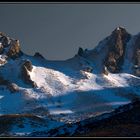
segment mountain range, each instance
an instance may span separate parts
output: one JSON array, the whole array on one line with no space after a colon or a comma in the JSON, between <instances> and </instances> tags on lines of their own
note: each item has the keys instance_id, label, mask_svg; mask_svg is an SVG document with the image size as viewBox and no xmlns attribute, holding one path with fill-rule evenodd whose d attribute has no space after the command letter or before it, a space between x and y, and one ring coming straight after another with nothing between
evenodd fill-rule
<instances>
[{"instance_id":1,"label":"mountain range","mask_svg":"<svg viewBox=\"0 0 140 140\"><path fill-rule=\"evenodd\" d=\"M110 35L105 38L90 50L79 47L78 52L71 58L66 60L56 61L48 60L38 52L37 52L32 56L25 54L21 49L20 41L10 37L4 33L0 32L0 136L3 137L16 136L35 137L68 136L87 136L87 134L96 136L94 132L97 132L93 126L100 123L101 128L105 123L105 119L110 119L115 120L117 117L123 120L127 120L122 116L126 116L126 110L130 116L134 117L134 115L130 114L131 110L135 110L135 114L139 114L138 110L140 91L140 34L132 35L126 31L126 29L122 27L117 27ZM137 115L135 120L130 118L131 123L137 121L138 125L140 122ZM136 131L134 136L139 134L139 131ZM98 136L107 136L100 133ZM95 131L91 130L92 127Z\"/></svg>"}]
</instances>

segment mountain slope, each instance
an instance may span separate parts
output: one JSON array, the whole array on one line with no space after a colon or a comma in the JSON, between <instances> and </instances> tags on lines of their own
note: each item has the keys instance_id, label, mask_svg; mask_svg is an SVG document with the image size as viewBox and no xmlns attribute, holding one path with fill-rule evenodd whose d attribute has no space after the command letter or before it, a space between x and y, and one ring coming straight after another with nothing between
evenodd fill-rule
<instances>
[{"instance_id":1,"label":"mountain slope","mask_svg":"<svg viewBox=\"0 0 140 140\"><path fill-rule=\"evenodd\" d=\"M140 89L139 85L140 81L139 72L139 34L134 36L129 34L124 28L120 27L114 30L108 37L103 40L92 50L83 50L80 48L77 54L73 57L67 60L61 61L56 61L46 60L41 54L37 53L33 56L27 55L21 51L21 47L19 41L9 37L1 32L0 41L1 44L0 59L0 114L2 119L4 118L10 120L10 126L0 131L1 136L9 135L20 136L29 135L34 131L38 131L41 129L47 132L62 125L79 122L83 120L111 112L120 106L130 103L140 97ZM31 123L33 117L37 117L42 120L47 125L37 124L35 128L33 130ZM23 127L20 126L11 122L15 122L19 117ZM3 128L2 123L0 128Z\"/></svg>"}]
</instances>

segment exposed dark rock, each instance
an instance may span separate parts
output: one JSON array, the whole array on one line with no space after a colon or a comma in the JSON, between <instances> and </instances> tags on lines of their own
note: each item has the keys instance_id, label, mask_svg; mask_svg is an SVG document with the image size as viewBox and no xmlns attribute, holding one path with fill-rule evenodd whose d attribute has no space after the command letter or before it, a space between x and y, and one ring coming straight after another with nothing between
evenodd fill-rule
<instances>
[{"instance_id":1,"label":"exposed dark rock","mask_svg":"<svg viewBox=\"0 0 140 140\"><path fill-rule=\"evenodd\" d=\"M21 50L20 51L20 47L19 40L16 40L9 37L5 34L2 32L0 32L0 54L4 54L8 56L8 58L10 58L14 59L21 56L23 54Z\"/></svg>"},{"instance_id":2,"label":"exposed dark rock","mask_svg":"<svg viewBox=\"0 0 140 140\"><path fill-rule=\"evenodd\" d=\"M108 71L106 66L103 67L103 72L102 73L106 75L108 75L109 72Z\"/></svg>"},{"instance_id":3,"label":"exposed dark rock","mask_svg":"<svg viewBox=\"0 0 140 140\"><path fill-rule=\"evenodd\" d=\"M110 72L115 73L120 72L122 65L124 61L124 57L126 44L130 38L131 36L124 28L118 27L120 28L116 28L112 33L110 39L108 43L109 48L108 53L105 59L105 63L104 63L106 67L107 67Z\"/></svg>"},{"instance_id":4,"label":"exposed dark rock","mask_svg":"<svg viewBox=\"0 0 140 140\"><path fill-rule=\"evenodd\" d=\"M4 85L5 86L12 92L18 92L19 91L19 87L14 83L9 82L11 81L5 80L1 75L0 78L0 85Z\"/></svg>"},{"instance_id":5,"label":"exposed dark rock","mask_svg":"<svg viewBox=\"0 0 140 140\"><path fill-rule=\"evenodd\" d=\"M0 64L2 65L6 63L6 61L7 57L4 58L6 59L0 59Z\"/></svg>"},{"instance_id":6,"label":"exposed dark rock","mask_svg":"<svg viewBox=\"0 0 140 140\"><path fill-rule=\"evenodd\" d=\"M37 51L34 55L34 57L39 58L46 59L38 52Z\"/></svg>"},{"instance_id":7,"label":"exposed dark rock","mask_svg":"<svg viewBox=\"0 0 140 140\"><path fill-rule=\"evenodd\" d=\"M10 42L10 41L9 37L5 36L7 35L2 32L0 32L0 41L5 49L5 47L9 47L8 46Z\"/></svg>"},{"instance_id":8,"label":"exposed dark rock","mask_svg":"<svg viewBox=\"0 0 140 140\"><path fill-rule=\"evenodd\" d=\"M1 42L0 47L0 55L3 51L3 47L4 48Z\"/></svg>"},{"instance_id":9,"label":"exposed dark rock","mask_svg":"<svg viewBox=\"0 0 140 140\"><path fill-rule=\"evenodd\" d=\"M7 87L11 92L18 92L19 91L19 87L14 83L9 83L8 82Z\"/></svg>"},{"instance_id":10,"label":"exposed dark rock","mask_svg":"<svg viewBox=\"0 0 140 140\"><path fill-rule=\"evenodd\" d=\"M83 56L84 52L84 50L80 47L79 46L78 54L79 56Z\"/></svg>"},{"instance_id":11,"label":"exposed dark rock","mask_svg":"<svg viewBox=\"0 0 140 140\"><path fill-rule=\"evenodd\" d=\"M140 76L140 36L138 36L135 41L133 48L134 49L133 52L134 50L133 57L133 62L134 66L133 69L134 67L133 71L136 76Z\"/></svg>"},{"instance_id":12,"label":"exposed dark rock","mask_svg":"<svg viewBox=\"0 0 140 140\"><path fill-rule=\"evenodd\" d=\"M30 75L28 71L31 71L32 70L32 66L30 62L29 64L29 61L25 61L27 62L24 62L21 68L21 76L23 80L26 84L31 85L33 87L37 87L36 83L35 82L31 80ZM26 64L26 65L25 66L25 64Z\"/></svg>"},{"instance_id":13,"label":"exposed dark rock","mask_svg":"<svg viewBox=\"0 0 140 140\"><path fill-rule=\"evenodd\" d=\"M19 56L20 52L20 47L19 40L12 40L9 47L7 54L8 57L10 57L14 58Z\"/></svg>"},{"instance_id":14,"label":"exposed dark rock","mask_svg":"<svg viewBox=\"0 0 140 140\"><path fill-rule=\"evenodd\" d=\"M23 64L27 69L27 70L32 71L33 68L32 64L30 60L25 60Z\"/></svg>"}]
</instances>

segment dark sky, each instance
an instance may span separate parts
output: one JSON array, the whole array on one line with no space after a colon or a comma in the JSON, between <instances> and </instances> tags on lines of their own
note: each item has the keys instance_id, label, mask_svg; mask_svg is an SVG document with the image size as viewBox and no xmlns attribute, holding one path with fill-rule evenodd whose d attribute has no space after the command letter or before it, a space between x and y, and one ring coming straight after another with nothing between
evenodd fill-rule
<instances>
[{"instance_id":1,"label":"dark sky","mask_svg":"<svg viewBox=\"0 0 140 140\"><path fill-rule=\"evenodd\" d=\"M98 43L99 41L103 39L111 33L116 27L121 26L125 27L129 33L133 34L137 34L140 30L140 4L94 4L96 3L90 4L73 4L47 4L49 3L43 4L4 4L0 3L0 31L4 32L15 39L19 39L23 51L29 54L33 55L37 51L39 52L48 59L53 60L62 60L70 58L76 54L79 46L90 49L94 48Z\"/></svg>"}]
</instances>

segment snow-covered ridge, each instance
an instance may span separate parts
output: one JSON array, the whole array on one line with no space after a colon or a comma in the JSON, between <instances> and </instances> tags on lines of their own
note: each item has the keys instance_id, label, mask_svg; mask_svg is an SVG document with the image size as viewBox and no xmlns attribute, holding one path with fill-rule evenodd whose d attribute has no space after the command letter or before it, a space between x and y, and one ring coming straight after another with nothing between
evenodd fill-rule
<instances>
[{"instance_id":1,"label":"snow-covered ridge","mask_svg":"<svg viewBox=\"0 0 140 140\"><path fill-rule=\"evenodd\" d=\"M50 61L40 57L30 56L26 55L26 54L17 52L14 57L10 57L6 54L0 53L0 61L4 62L0 66L0 75L3 79L0 79L0 115L9 114L23 114L27 113L35 115L47 120L47 122L49 117L52 117L49 121L53 118L54 128L58 122L65 123L71 123L86 119L87 118L97 116L102 114L106 112L109 112L121 105L127 104L136 98L140 96L140 87L139 89L140 78L132 73L131 69L133 64L133 53L130 53L133 51L132 47L135 41L135 36L130 39L126 46L126 52L124 58L124 63L122 71L119 73L110 73L109 70L107 74L102 72L104 61L109 49L108 42L110 36L99 43L95 49L86 51L86 55L82 56L77 55L74 57L65 61ZM11 132L20 135L24 135L24 130L15 125ZM27 82L23 81L23 77L22 73L23 63L27 60L31 63L26 66L24 72ZM16 92L12 92L9 90L11 87L11 82L17 85L18 89ZM28 85L28 82L33 82L37 85L34 87ZM27 128L32 131L34 130L28 127L30 126L25 124ZM48 128L52 129L50 122ZM10 46L7 46L7 50L8 50ZM13 55L13 52L10 53ZM43 130L46 128L42 128Z\"/></svg>"}]
</instances>

